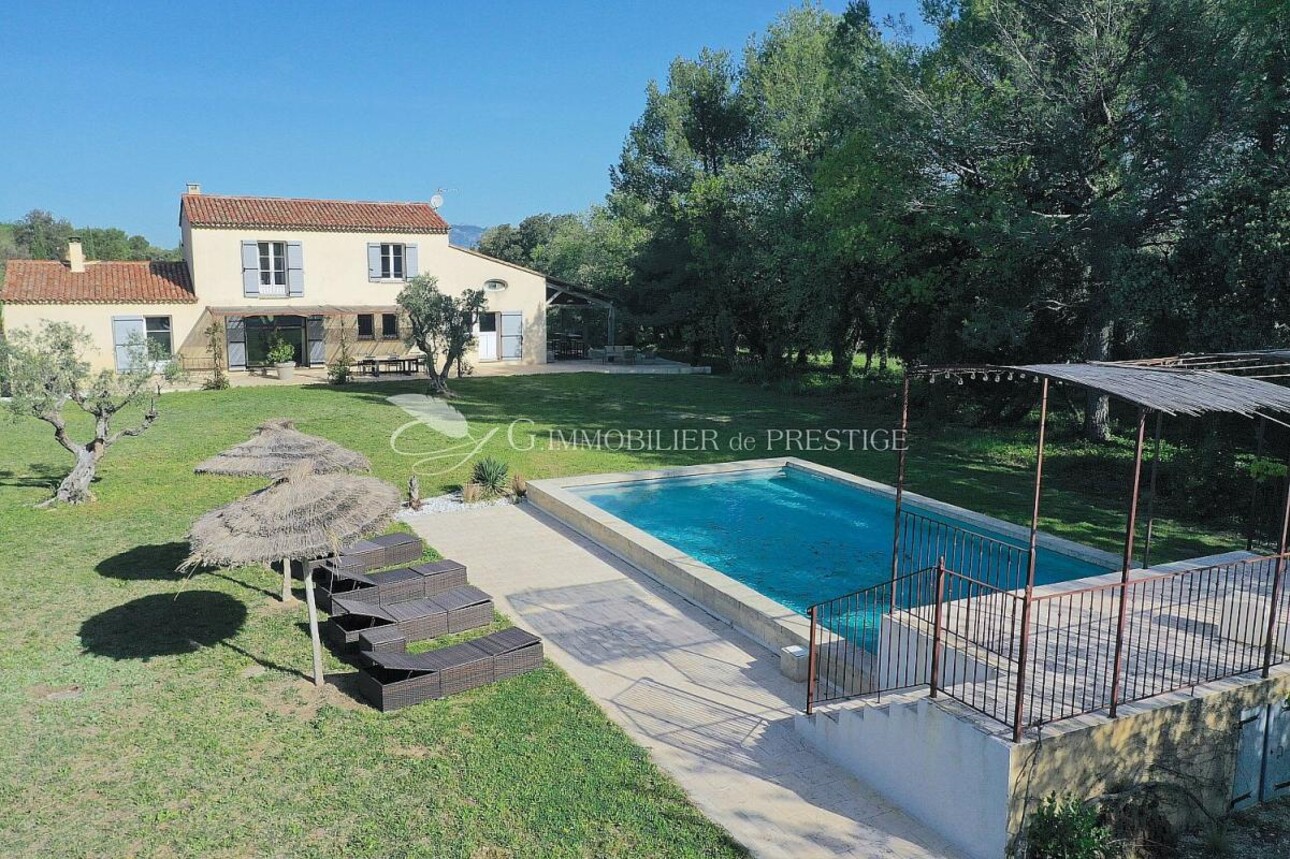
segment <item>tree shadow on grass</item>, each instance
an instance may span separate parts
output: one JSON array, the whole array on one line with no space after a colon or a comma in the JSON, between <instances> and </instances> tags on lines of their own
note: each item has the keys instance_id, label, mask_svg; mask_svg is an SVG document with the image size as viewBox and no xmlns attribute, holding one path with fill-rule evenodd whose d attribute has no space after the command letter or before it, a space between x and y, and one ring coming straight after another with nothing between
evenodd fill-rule
<instances>
[{"instance_id":1,"label":"tree shadow on grass","mask_svg":"<svg viewBox=\"0 0 1290 859\"><path fill-rule=\"evenodd\" d=\"M118 660L135 659L147 660L154 657L185 654L218 644L235 635L245 623L247 611L243 603L226 594L209 590L196 590L170 594L157 594L130 601L89 618L82 624L79 634L85 651Z\"/></svg>"},{"instance_id":2,"label":"tree shadow on grass","mask_svg":"<svg viewBox=\"0 0 1290 859\"><path fill-rule=\"evenodd\" d=\"M111 578L129 581L154 580L180 580L186 578L186 574L177 571L188 554L188 543L179 541L169 543L137 546L102 560L94 567L99 574Z\"/></svg>"},{"instance_id":3,"label":"tree shadow on grass","mask_svg":"<svg viewBox=\"0 0 1290 859\"><path fill-rule=\"evenodd\" d=\"M46 463L32 463L27 466L27 473L23 474L11 469L0 470L0 486L8 486L20 488L45 488L52 492L57 489L58 485L70 470L70 466L57 466Z\"/></svg>"},{"instance_id":4,"label":"tree shadow on grass","mask_svg":"<svg viewBox=\"0 0 1290 859\"><path fill-rule=\"evenodd\" d=\"M145 580L174 581L185 580L198 573L215 576L257 593L277 598L277 592L250 583L221 569L203 568L191 574L180 572L178 568L188 556L189 544L182 541L174 541L169 543L137 546L102 560L95 567L96 571L104 576L125 581L141 581Z\"/></svg>"}]
</instances>

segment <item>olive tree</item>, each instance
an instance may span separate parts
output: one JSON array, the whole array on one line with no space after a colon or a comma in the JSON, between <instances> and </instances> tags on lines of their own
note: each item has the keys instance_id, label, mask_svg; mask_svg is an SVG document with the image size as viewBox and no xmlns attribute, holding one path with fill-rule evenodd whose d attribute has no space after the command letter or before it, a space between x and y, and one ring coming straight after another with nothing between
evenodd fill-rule
<instances>
[{"instance_id":1,"label":"olive tree","mask_svg":"<svg viewBox=\"0 0 1290 859\"><path fill-rule=\"evenodd\" d=\"M74 504L94 500L90 489L98 464L108 449L122 438L140 435L157 420L158 376L173 380L179 372L169 355L162 354L157 344L136 334L125 347L125 369L93 371L84 356L92 347L92 339L86 330L68 323L44 321L36 332L24 327L6 334L6 339L0 342L0 380L11 396L6 405L13 418L28 417L44 421L52 427L55 440L76 459L72 467L46 505L60 502ZM123 409L147 401L146 410L136 425L114 431L113 424ZM93 427L86 439L69 426L69 410L78 409L93 418Z\"/></svg>"},{"instance_id":2,"label":"olive tree","mask_svg":"<svg viewBox=\"0 0 1290 859\"><path fill-rule=\"evenodd\" d=\"M440 292L436 277L422 275L412 279L396 298L409 320L407 343L420 349L424 354L432 388L435 393L447 395L449 373L474 342L473 325L475 316L485 310L485 293L479 289L467 289L457 297ZM442 364L436 364L436 359L442 359Z\"/></svg>"}]
</instances>

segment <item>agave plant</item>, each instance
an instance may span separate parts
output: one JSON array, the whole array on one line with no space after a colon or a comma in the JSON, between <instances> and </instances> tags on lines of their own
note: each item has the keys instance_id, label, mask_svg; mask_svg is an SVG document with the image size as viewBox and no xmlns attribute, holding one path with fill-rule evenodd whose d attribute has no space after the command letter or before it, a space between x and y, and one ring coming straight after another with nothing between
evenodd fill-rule
<instances>
[{"instance_id":1,"label":"agave plant","mask_svg":"<svg viewBox=\"0 0 1290 859\"><path fill-rule=\"evenodd\" d=\"M503 494L506 490L508 485L509 469L506 463L493 457L486 457L475 463L472 473L472 482L479 485L487 496L497 496Z\"/></svg>"}]
</instances>

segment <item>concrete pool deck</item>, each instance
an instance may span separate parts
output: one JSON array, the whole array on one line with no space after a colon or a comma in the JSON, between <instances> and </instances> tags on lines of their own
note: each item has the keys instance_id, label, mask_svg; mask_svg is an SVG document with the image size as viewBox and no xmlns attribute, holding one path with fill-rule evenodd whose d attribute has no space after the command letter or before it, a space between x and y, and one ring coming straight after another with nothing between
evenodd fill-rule
<instances>
[{"instance_id":1,"label":"concrete pool deck","mask_svg":"<svg viewBox=\"0 0 1290 859\"><path fill-rule=\"evenodd\" d=\"M704 814L763 859L827 859L837 857L959 857L946 841L810 748L795 732L792 719L804 702L804 686L781 676L776 655L582 536L527 504L411 518L407 521L431 546L468 566L471 582L492 594L500 611L545 639L548 657L563 669L678 782Z\"/></svg>"}]
</instances>

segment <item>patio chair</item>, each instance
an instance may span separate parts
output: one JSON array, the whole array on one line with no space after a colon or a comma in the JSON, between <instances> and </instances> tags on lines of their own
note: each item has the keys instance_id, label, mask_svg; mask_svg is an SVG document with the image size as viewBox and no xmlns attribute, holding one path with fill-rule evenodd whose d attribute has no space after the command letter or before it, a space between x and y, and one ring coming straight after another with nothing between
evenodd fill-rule
<instances>
[{"instance_id":1,"label":"patio chair","mask_svg":"<svg viewBox=\"0 0 1290 859\"><path fill-rule=\"evenodd\" d=\"M541 666L543 658L541 639L518 628L510 628L481 638L437 650L414 654L385 652L365 652L362 657L365 664L358 674L358 687L361 694L381 711L389 711L453 694L523 673Z\"/></svg>"}]
</instances>

